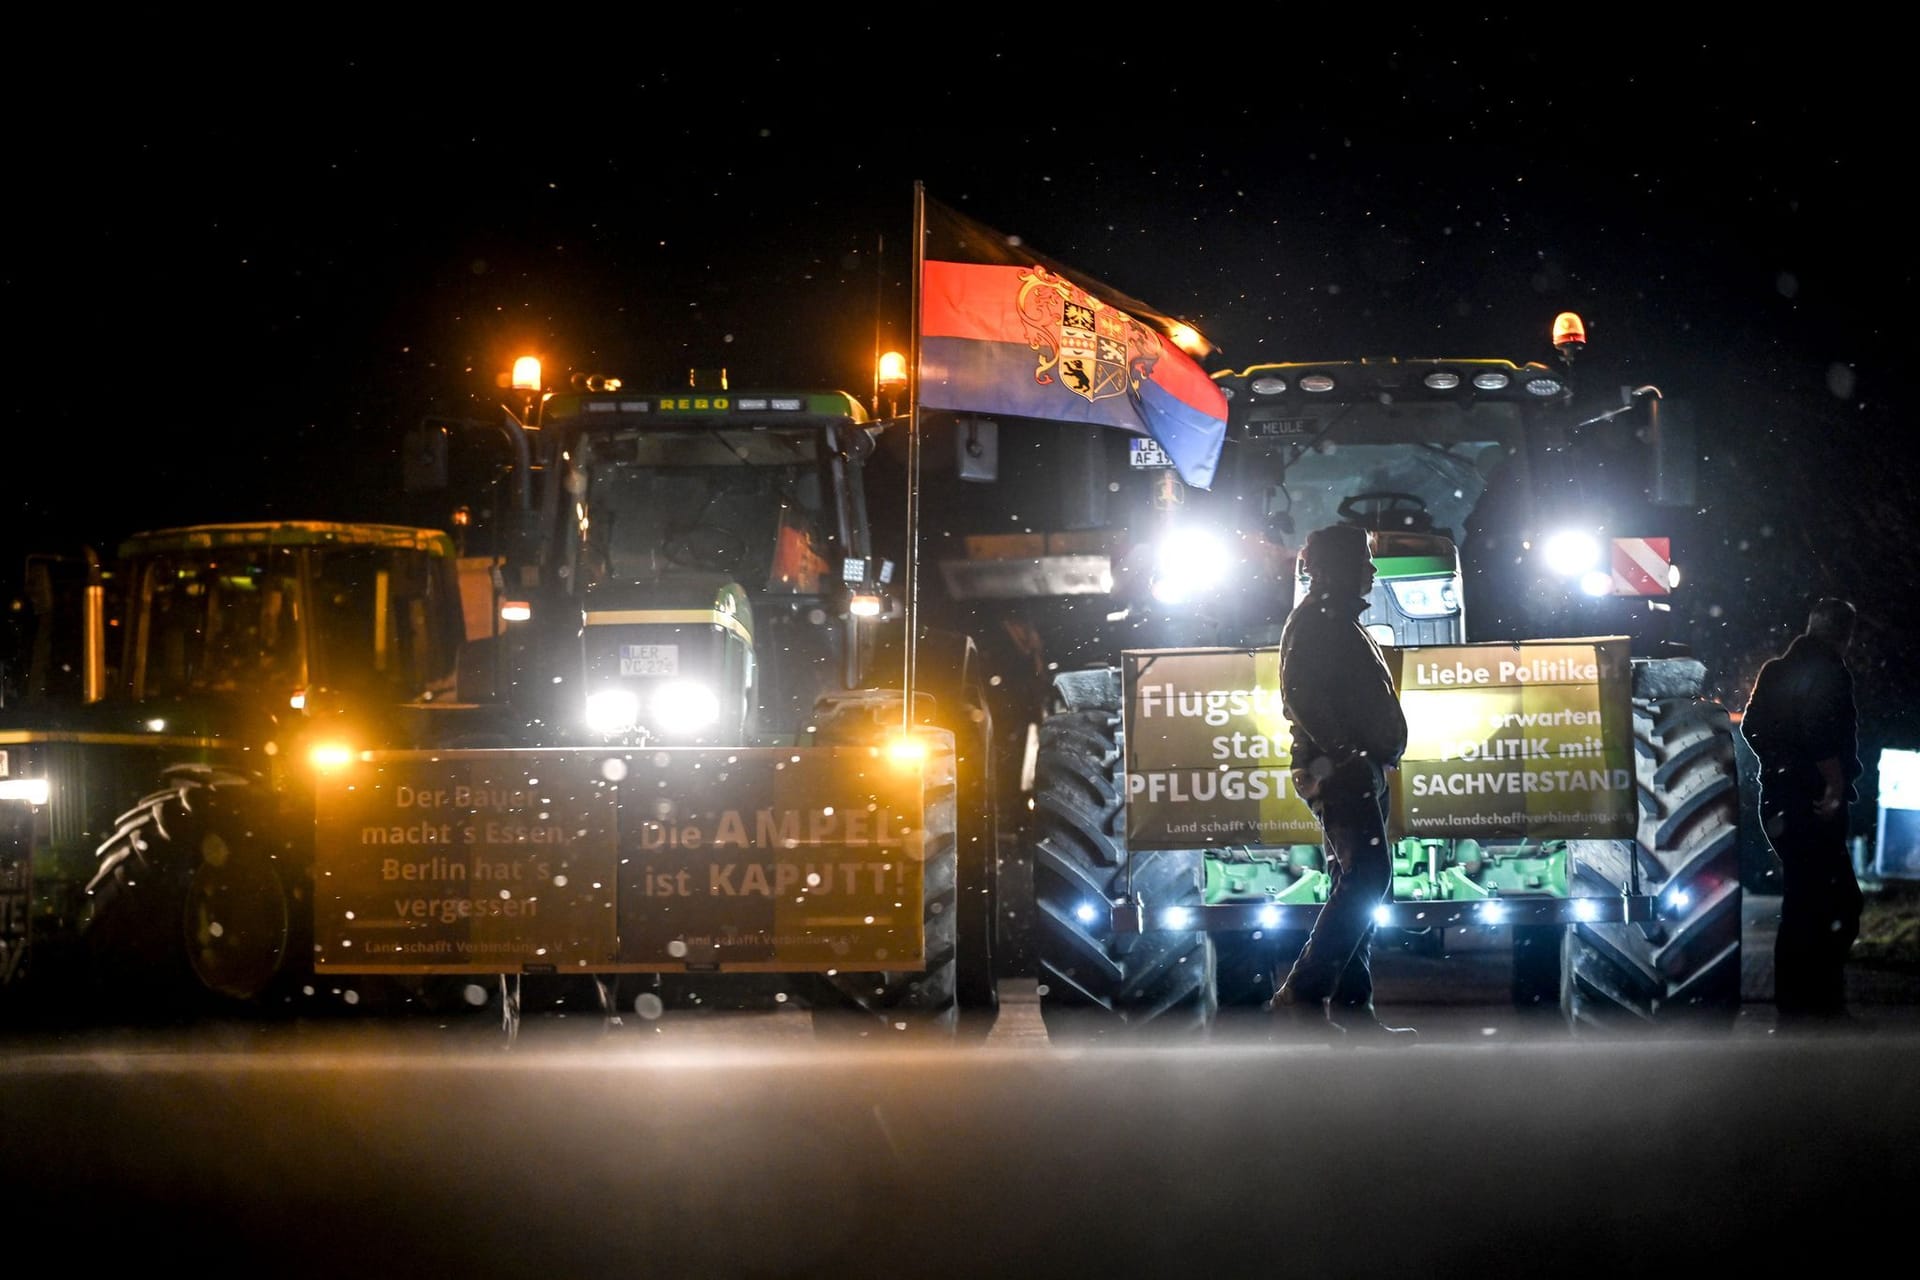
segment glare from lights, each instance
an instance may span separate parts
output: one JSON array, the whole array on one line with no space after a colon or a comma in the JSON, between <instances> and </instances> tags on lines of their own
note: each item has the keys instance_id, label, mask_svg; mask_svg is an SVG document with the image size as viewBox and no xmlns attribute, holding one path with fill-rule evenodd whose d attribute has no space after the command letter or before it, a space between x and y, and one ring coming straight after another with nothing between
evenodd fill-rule
<instances>
[{"instance_id":1,"label":"glare from lights","mask_svg":"<svg viewBox=\"0 0 1920 1280\"><path fill-rule=\"evenodd\" d=\"M517 601L507 601L502 603L500 615L503 621L510 622L524 622L530 620L531 614L531 608L529 602Z\"/></svg>"},{"instance_id":2,"label":"glare from lights","mask_svg":"<svg viewBox=\"0 0 1920 1280\"><path fill-rule=\"evenodd\" d=\"M1210 345L1197 329L1183 322L1174 322L1170 328L1168 336L1175 346L1184 353L1197 358L1205 355Z\"/></svg>"},{"instance_id":3,"label":"glare from lights","mask_svg":"<svg viewBox=\"0 0 1920 1280\"><path fill-rule=\"evenodd\" d=\"M888 759L897 766L904 768L920 766L926 760L927 750L925 742L906 734L896 734L888 740L885 746L885 753Z\"/></svg>"},{"instance_id":4,"label":"glare from lights","mask_svg":"<svg viewBox=\"0 0 1920 1280\"><path fill-rule=\"evenodd\" d=\"M44 806L48 800L51 785L46 778L12 778L0 780L0 800L24 802L32 806Z\"/></svg>"},{"instance_id":5,"label":"glare from lights","mask_svg":"<svg viewBox=\"0 0 1920 1280\"><path fill-rule=\"evenodd\" d=\"M512 367L511 384L514 390L537 392L542 389L542 366L539 358L532 356L523 356L515 359Z\"/></svg>"},{"instance_id":6,"label":"glare from lights","mask_svg":"<svg viewBox=\"0 0 1920 1280\"><path fill-rule=\"evenodd\" d=\"M145 727L151 732L158 733L163 732L166 728L166 721L161 718L156 718L145 721Z\"/></svg>"},{"instance_id":7,"label":"glare from lights","mask_svg":"<svg viewBox=\"0 0 1920 1280\"><path fill-rule=\"evenodd\" d=\"M1678 564L1670 564L1668 569L1667 582L1669 590L1677 589L1681 581L1681 572Z\"/></svg>"},{"instance_id":8,"label":"glare from lights","mask_svg":"<svg viewBox=\"0 0 1920 1280\"><path fill-rule=\"evenodd\" d=\"M866 618L876 617L880 614L882 602L878 595L866 594L856 594L849 598L849 612L852 616Z\"/></svg>"},{"instance_id":9,"label":"glare from lights","mask_svg":"<svg viewBox=\"0 0 1920 1280\"><path fill-rule=\"evenodd\" d=\"M1392 912L1390 907L1383 903L1375 907L1372 914L1374 923L1379 926L1385 926L1389 924L1392 918Z\"/></svg>"},{"instance_id":10,"label":"glare from lights","mask_svg":"<svg viewBox=\"0 0 1920 1280\"><path fill-rule=\"evenodd\" d=\"M1583 922L1591 922L1597 919L1599 914L1597 904L1590 898L1574 898L1573 909L1576 920Z\"/></svg>"},{"instance_id":11,"label":"glare from lights","mask_svg":"<svg viewBox=\"0 0 1920 1280\"><path fill-rule=\"evenodd\" d=\"M1090 903L1083 902L1076 907L1075 916L1082 924L1093 924L1099 916L1095 907Z\"/></svg>"},{"instance_id":12,"label":"glare from lights","mask_svg":"<svg viewBox=\"0 0 1920 1280\"><path fill-rule=\"evenodd\" d=\"M1553 534L1544 542L1542 553L1548 566L1554 573L1567 577L1576 577L1596 568L1600 560L1600 547L1596 538L1584 531L1570 530Z\"/></svg>"},{"instance_id":13,"label":"glare from lights","mask_svg":"<svg viewBox=\"0 0 1920 1280\"><path fill-rule=\"evenodd\" d=\"M1280 919L1279 907L1269 905L1262 908L1258 914L1258 923L1264 928L1274 928L1278 926Z\"/></svg>"},{"instance_id":14,"label":"glare from lights","mask_svg":"<svg viewBox=\"0 0 1920 1280\"><path fill-rule=\"evenodd\" d=\"M1580 587L1583 593L1592 597L1603 597L1611 594L1613 583L1612 575L1603 570L1593 570L1584 574L1580 580Z\"/></svg>"},{"instance_id":15,"label":"glare from lights","mask_svg":"<svg viewBox=\"0 0 1920 1280\"><path fill-rule=\"evenodd\" d=\"M1181 906L1166 908L1162 915L1162 922L1164 927L1170 929L1184 929L1190 926L1192 914L1189 908Z\"/></svg>"},{"instance_id":16,"label":"glare from lights","mask_svg":"<svg viewBox=\"0 0 1920 1280\"><path fill-rule=\"evenodd\" d=\"M1228 549L1225 540L1213 531L1189 526L1172 530L1160 543L1156 552L1156 571L1152 589L1155 599L1164 604L1180 604L1215 586L1226 576L1228 565Z\"/></svg>"},{"instance_id":17,"label":"glare from lights","mask_svg":"<svg viewBox=\"0 0 1920 1280\"><path fill-rule=\"evenodd\" d=\"M1504 923L1506 918L1506 912L1503 904L1496 902L1486 902L1481 905L1479 915L1482 923L1492 925Z\"/></svg>"},{"instance_id":18,"label":"glare from lights","mask_svg":"<svg viewBox=\"0 0 1920 1280\"><path fill-rule=\"evenodd\" d=\"M585 716L588 727L595 732L605 734L624 732L633 728L639 716L639 700L636 694L627 689L609 689L590 694L586 701Z\"/></svg>"},{"instance_id":19,"label":"glare from lights","mask_svg":"<svg viewBox=\"0 0 1920 1280\"><path fill-rule=\"evenodd\" d=\"M1691 905L1691 895L1687 890L1676 888L1668 894L1668 902L1671 909L1678 911L1684 911Z\"/></svg>"},{"instance_id":20,"label":"glare from lights","mask_svg":"<svg viewBox=\"0 0 1920 1280\"><path fill-rule=\"evenodd\" d=\"M713 724L719 718L719 702L713 691L704 685L690 681L671 681L655 691L650 702L650 710L655 727L663 732L672 734L693 732Z\"/></svg>"},{"instance_id":21,"label":"glare from lights","mask_svg":"<svg viewBox=\"0 0 1920 1280\"><path fill-rule=\"evenodd\" d=\"M352 748L344 743L334 742L315 743L309 750L309 761L314 768L323 772L330 772L343 768L351 762L354 754Z\"/></svg>"},{"instance_id":22,"label":"glare from lights","mask_svg":"<svg viewBox=\"0 0 1920 1280\"><path fill-rule=\"evenodd\" d=\"M880 354L877 371L877 383L883 390L904 387L908 381L908 375L906 357L898 351L888 351Z\"/></svg>"}]
</instances>

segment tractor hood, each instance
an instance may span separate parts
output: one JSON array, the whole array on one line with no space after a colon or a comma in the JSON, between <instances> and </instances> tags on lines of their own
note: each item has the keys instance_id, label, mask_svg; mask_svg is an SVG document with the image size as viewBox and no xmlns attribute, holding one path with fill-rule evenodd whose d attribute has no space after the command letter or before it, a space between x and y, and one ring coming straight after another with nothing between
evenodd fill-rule
<instances>
[{"instance_id":1,"label":"tractor hood","mask_svg":"<svg viewBox=\"0 0 1920 1280\"><path fill-rule=\"evenodd\" d=\"M700 575L643 583L601 583L589 589L584 604L581 634L587 728L608 741L657 743L664 745L739 745L745 742L754 681L753 618L745 588L722 575Z\"/></svg>"}]
</instances>

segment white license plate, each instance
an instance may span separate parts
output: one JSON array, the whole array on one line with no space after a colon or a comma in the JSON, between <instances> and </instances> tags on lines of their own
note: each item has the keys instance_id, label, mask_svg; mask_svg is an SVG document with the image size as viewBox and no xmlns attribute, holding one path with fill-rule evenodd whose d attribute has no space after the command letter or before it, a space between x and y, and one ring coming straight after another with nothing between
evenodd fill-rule
<instances>
[{"instance_id":1,"label":"white license plate","mask_svg":"<svg viewBox=\"0 0 1920 1280\"><path fill-rule=\"evenodd\" d=\"M620 676L671 676L678 674L678 645L620 645L619 650Z\"/></svg>"},{"instance_id":2,"label":"white license plate","mask_svg":"<svg viewBox=\"0 0 1920 1280\"><path fill-rule=\"evenodd\" d=\"M1172 466L1171 460L1156 442L1150 439L1137 438L1130 440L1129 464L1131 468L1141 469Z\"/></svg>"}]
</instances>

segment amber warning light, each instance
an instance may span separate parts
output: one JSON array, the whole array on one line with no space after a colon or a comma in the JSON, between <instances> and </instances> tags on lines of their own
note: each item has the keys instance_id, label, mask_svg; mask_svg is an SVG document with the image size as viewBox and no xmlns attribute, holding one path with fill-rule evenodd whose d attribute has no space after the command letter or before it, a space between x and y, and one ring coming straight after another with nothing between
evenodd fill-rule
<instances>
[{"instance_id":1,"label":"amber warning light","mask_svg":"<svg viewBox=\"0 0 1920 1280\"><path fill-rule=\"evenodd\" d=\"M1553 323L1552 334L1553 344L1565 358L1570 359L1581 351L1586 343L1586 333L1583 321L1576 313L1564 312L1557 315Z\"/></svg>"}]
</instances>

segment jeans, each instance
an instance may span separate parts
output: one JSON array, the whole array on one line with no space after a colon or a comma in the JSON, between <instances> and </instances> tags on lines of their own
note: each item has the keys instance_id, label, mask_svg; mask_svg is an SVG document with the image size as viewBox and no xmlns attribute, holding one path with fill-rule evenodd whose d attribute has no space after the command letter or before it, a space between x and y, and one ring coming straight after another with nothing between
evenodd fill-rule
<instances>
[{"instance_id":1,"label":"jeans","mask_svg":"<svg viewBox=\"0 0 1920 1280\"><path fill-rule=\"evenodd\" d=\"M1367 1017L1372 1015L1371 944L1375 930L1374 909L1390 896L1392 881L1391 851L1386 836L1387 792L1382 780L1368 793L1336 794L1310 804L1322 830L1331 889L1305 945L1278 990L1275 1003L1311 1004L1330 999L1336 1023L1343 1008Z\"/></svg>"}]
</instances>

